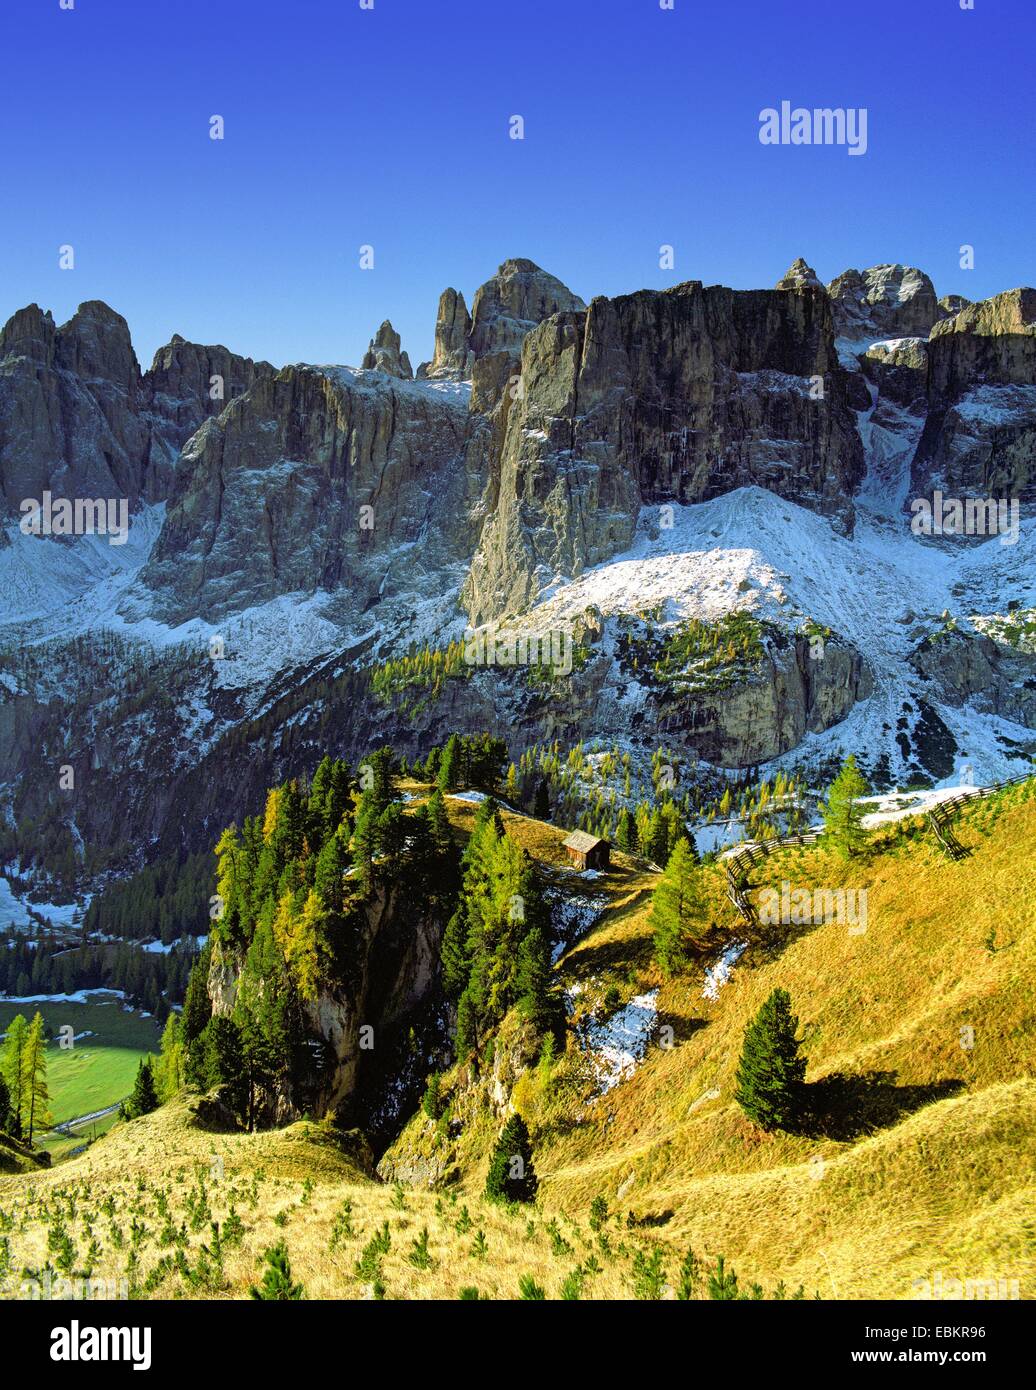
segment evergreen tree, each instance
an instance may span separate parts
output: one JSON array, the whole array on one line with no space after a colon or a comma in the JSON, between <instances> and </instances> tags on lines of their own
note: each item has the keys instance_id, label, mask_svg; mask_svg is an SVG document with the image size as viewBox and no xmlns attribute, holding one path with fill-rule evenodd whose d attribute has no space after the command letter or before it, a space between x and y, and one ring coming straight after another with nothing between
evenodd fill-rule
<instances>
[{"instance_id":1,"label":"evergreen tree","mask_svg":"<svg viewBox=\"0 0 1036 1390\"><path fill-rule=\"evenodd\" d=\"M218 1086L224 1093L234 1112L240 1116L245 1116L248 1098L248 1081L242 1044L241 1029L233 1019L222 1016L214 1016L207 1026L205 1032L208 1055L208 1086Z\"/></svg>"},{"instance_id":2,"label":"evergreen tree","mask_svg":"<svg viewBox=\"0 0 1036 1390\"><path fill-rule=\"evenodd\" d=\"M156 1089L161 1100L166 1101L174 1097L185 1083L185 1061L184 1048L180 1039L181 1029L181 1020L178 1014L171 1012L168 1016L161 1041L160 1054L155 1073L155 1081Z\"/></svg>"},{"instance_id":3,"label":"evergreen tree","mask_svg":"<svg viewBox=\"0 0 1036 1390\"><path fill-rule=\"evenodd\" d=\"M664 976L668 977L686 967L688 944L702 937L705 925L701 920L702 900L699 875L692 850L686 840L681 839L677 843L654 894L650 922L654 931L654 957Z\"/></svg>"},{"instance_id":4,"label":"evergreen tree","mask_svg":"<svg viewBox=\"0 0 1036 1390\"><path fill-rule=\"evenodd\" d=\"M667 865L670 854L669 827L660 808L656 808L651 814L644 846L644 852L646 857L663 868Z\"/></svg>"},{"instance_id":5,"label":"evergreen tree","mask_svg":"<svg viewBox=\"0 0 1036 1390\"><path fill-rule=\"evenodd\" d=\"M525 1202L533 1202L539 1185L534 1169L528 1128L521 1115L516 1112L506 1120L492 1155L486 1181L485 1194L489 1199Z\"/></svg>"},{"instance_id":6,"label":"evergreen tree","mask_svg":"<svg viewBox=\"0 0 1036 1390\"><path fill-rule=\"evenodd\" d=\"M441 1077L440 1072L433 1072L428 1078L426 1087L422 1101L422 1107L429 1118L436 1122L441 1116L444 1108L442 1096Z\"/></svg>"},{"instance_id":7,"label":"evergreen tree","mask_svg":"<svg viewBox=\"0 0 1036 1390\"><path fill-rule=\"evenodd\" d=\"M478 1009L475 996L470 986L464 989L458 1001L455 1041L455 1049L458 1060L465 1061L478 1046Z\"/></svg>"},{"instance_id":8,"label":"evergreen tree","mask_svg":"<svg viewBox=\"0 0 1036 1390\"><path fill-rule=\"evenodd\" d=\"M327 840L320 851L315 865L313 887L326 910L333 913L340 913L344 910L347 891L345 875L351 863L347 836L337 829Z\"/></svg>"},{"instance_id":9,"label":"evergreen tree","mask_svg":"<svg viewBox=\"0 0 1036 1390\"><path fill-rule=\"evenodd\" d=\"M282 1240L265 1252L266 1267L259 1284L250 1286L250 1296L253 1300L274 1301L298 1301L304 1299L304 1287L299 1283L294 1283L286 1243Z\"/></svg>"},{"instance_id":10,"label":"evergreen tree","mask_svg":"<svg viewBox=\"0 0 1036 1390\"><path fill-rule=\"evenodd\" d=\"M541 1032L556 1029L565 1015L558 991L552 987L552 972L550 948L542 927L536 923L519 944L515 986L519 1013L526 1018Z\"/></svg>"},{"instance_id":11,"label":"evergreen tree","mask_svg":"<svg viewBox=\"0 0 1036 1390\"><path fill-rule=\"evenodd\" d=\"M49 1122L48 1101L46 1041L42 1016L37 1011L27 1031L22 1061L23 1077L23 1101L27 1142L31 1145L35 1130Z\"/></svg>"},{"instance_id":12,"label":"evergreen tree","mask_svg":"<svg viewBox=\"0 0 1036 1390\"><path fill-rule=\"evenodd\" d=\"M380 847L378 833L378 813L374 799L366 791L361 798L350 847L352 859L357 871L356 879L358 888L364 897L370 894L374 881L374 863Z\"/></svg>"},{"instance_id":13,"label":"evergreen tree","mask_svg":"<svg viewBox=\"0 0 1036 1390\"><path fill-rule=\"evenodd\" d=\"M550 820L551 810L546 778L541 778L537 785L533 802L532 814L534 818L542 820Z\"/></svg>"},{"instance_id":14,"label":"evergreen tree","mask_svg":"<svg viewBox=\"0 0 1036 1390\"><path fill-rule=\"evenodd\" d=\"M11 1098L8 1083L0 1072L0 1133L13 1134L14 1116L11 1104Z\"/></svg>"},{"instance_id":15,"label":"evergreen tree","mask_svg":"<svg viewBox=\"0 0 1036 1390\"><path fill-rule=\"evenodd\" d=\"M449 738L440 759L437 780L438 788L442 791L452 791L460 785L463 774L461 740L457 734L453 734Z\"/></svg>"},{"instance_id":16,"label":"evergreen tree","mask_svg":"<svg viewBox=\"0 0 1036 1390\"><path fill-rule=\"evenodd\" d=\"M134 1086L126 1107L129 1117L138 1117L152 1112L159 1107L160 1102L153 1076L151 1058L146 1056L139 1064Z\"/></svg>"},{"instance_id":17,"label":"evergreen tree","mask_svg":"<svg viewBox=\"0 0 1036 1390\"><path fill-rule=\"evenodd\" d=\"M187 1084L197 1089L205 1089L208 1084L207 1068L208 1064L206 1048L203 1039L206 1027L212 1015L211 1002L208 992L208 977L211 958L211 942L207 942L191 971L187 987L180 1026L180 1040L185 1052L184 1076Z\"/></svg>"},{"instance_id":18,"label":"evergreen tree","mask_svg":"<svg viewBox=\"0 0 1036 1390\"><path fill-rule=\"evenodd\" d=\"M735 1098L748 1116L764 1130L788 1129L800 1112L804 1091L806 1059L799 1056L799 1044L795 1036L799 1021L791 1012L790 995L779 987L773 991L745 1031L742 1052L736 1078Z\"/></svg>"},{"instance_id":19,"label":"evergreen tree","mask_svg":"<svg viewBox=\"0 0 1036 1390\"><path fill-rule=\"evenodd\" d=\"M849 755L829 789L827 802L821 807L826 831L842 856L847 858L859 852L865 839L865 832L861 824L863 811L859 801L868 791L867 784L857 765L855 755Z\"/></svg>"},{"instance_id":20,"label":"evergreen tree","mask_svg":"<svg viewBox=\"0 0 1036 1390\"><path fill-rule=\"evenodd\" d=\"M17 1139L21 1137L26 1108L25 1069L24 1063L28 1024L23 1014L17 1014L8 1026L6 1037L0 1057L0 1071L6 1082L9 1093L12 1118L10 1131Z\"/></svg>"},{"instance_id":21,"label":"evergreen tree","mask_svg":"<svg viewBox=\"0 0 1036 1390\"><path fill-rule=\"evenodd\" d=\"M441 957L443 990L450 999L459 999L466 987L470 977L472 958L468 943L469 926L468 919L463 907L459 906L451 916L444 931L440 951Z\"/></svg>"},{"instance_id":22,"label":"evergreen tree","mask_svg":"<svg viewBox=\"0 0 1036 1390\"><path fill-rule=\"evenodd\" d=\"M618 819L615 836L618 847L626 853L635 853L638 845L636 826L634 819L628 807L623 807Z\"/></svg>"}]
</instances>

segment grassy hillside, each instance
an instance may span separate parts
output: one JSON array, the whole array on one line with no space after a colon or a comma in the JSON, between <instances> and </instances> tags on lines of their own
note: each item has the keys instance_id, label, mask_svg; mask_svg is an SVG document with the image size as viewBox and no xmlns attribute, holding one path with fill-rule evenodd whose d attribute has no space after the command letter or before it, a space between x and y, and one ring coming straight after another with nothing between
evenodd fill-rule
<instances>
[{"instance_id":1,"label":"grassy hillside","mask_svg":"<svg viewBox=\"0 0 1036 1390\"><path fill-rule=\"evenodd\" d=\"M243 1296L258 1273L263 1250L282 1236L308 1296L369 1297L376 1279L355 1267L371 1237L388 1221L389 1249L379 1260L387 1297L455 1297L472 1285L489 1297L517 1298L522 1275L556 1298L579 1265L583 1297L632 1297L675 1287L688 1248L709 1268L722 1254L742 1280L829 1297L911 1298L920 1279L1018 1280L1022 1297L1031 1296L1036 1272L1036 920L1036 784L1030 783L966 809L956 826L970 857L951 864L919 822L886 828L863 858L846 863L820 845L772 856L757 872L753 885L867 889L867 931L856 935L837 922L760 928L749 940L726 897L721 867L705 868L708 945L697 965L678 979L662 980L651 963L650 896L659 875L642 861L615 854L613 873L588 880L568 871L558 828L504 812L505 826L540 862L552 888L601 912L599 920L559 961L557 974L570 1000L569 1047L549 1068L538 1062L539 1043L510 1015L480 1067L456 1067L443 1081L449 1110L439 1122L417 1114L381 1163L381 1172L413 1180L404 1190L374 1179L357 1141L315 1123L253 1136L205 1132L182 1100L114 1130L81 1156L50 1172L0 1179L12 1269L55 1267L133 1278L143 1292L161 1296ZM765 1134L749 1123L731 1097L745 1024L778 984L790 992L808 1059L809 1118L795 1134ZM536 1209L511 1212L480 1198L488 1157L509 1095L530 1124L541 1191ZM649 1006L657 1010L643 1060L602 1095L599 1044L606 1021ZM748 944L714 999L703 997L705 970L733 940ZM211 1220L225 1222L232 1205L244 1228L214 1261ZM449 813L460 834L471 828L476 806L450 798ZM603 1196L611 1213L602 1231L589 1227L590 1202ZM431 1263L426 1268L412 1245L426 1226Z\"/></svg>"},{"instance_id":2,"label":"grassy hillside","mask_svg":"<svg viewBox=\"0 0 1036 1390\"><path fill-rule=\"evenodd\" d=\"M702 997L704 970L727 942L750 939L725 898L720 867L708 869L713 946L697 970L665 982L651 968L650 889L657 876L621 857L606 883L612 905L597 928L563 957L558 969L566 986L578 985L574 1021L658 988L656 1037L634 1076L598 1098L573 1045L546 1088L532 1071L519 1082L516 1099L531 1125L545 1204L583 1211L598 1192L681 1251L688 1244L706 1258L722 1253L768 1287L780 1279L838 1296L911 1297L913 1282L940 1268L946 1277L1020 1278L1024 1295L1036 1269L1036 1011L1036 853L1036 797L1032 782L966 809L958 820L959 839L973 852L957 864L948 861L921 822L900 823L882 832L865 858L847 863L821 846L784 851L760 866L753 885L867 889L868 929L858 936L836 923L758 930L714 1002ZM766 1135L749 1123L731 1097L745 1025L776 985L789 990L805 1042L813 1120L805 1133ZM466 1127L449 1164L471 1190L479 1187L495 1125L488 1118ZM433 1151L447 1141L420 1115L389 1157ZM550 828L510 818L507 827L539 855ZM673 1047L662 1046L664 1027L672 1028Z\"/></svg>"}]
</instances>

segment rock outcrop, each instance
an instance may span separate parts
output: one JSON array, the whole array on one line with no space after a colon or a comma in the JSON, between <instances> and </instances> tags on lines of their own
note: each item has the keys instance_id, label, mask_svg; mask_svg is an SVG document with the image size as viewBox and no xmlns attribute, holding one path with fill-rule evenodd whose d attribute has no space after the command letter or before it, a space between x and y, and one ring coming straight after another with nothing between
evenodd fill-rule
<instances>
[{"instance_id":1,"label":"rock outcrop","mask_svg":"<svg viewBox=\"0 0 1036 1390\"><path fill-rule=\"evenodd\" d=\"M7 512L17 512L23 499L41 498L44 489L65 497L128 498L131 506L161 499L167 492L178 445L169 423L152 417L125 319L97 300L82 304L69 322L56 328L52 316L31 305L15 314L0 334L0 478Z\"/></svg>"},{"instance_id":2,"label":"rock outcrop","mask_svg":"<svg viewBox=\"0 0 1036 1390\"><path fill-rule=\"evenodd\" d=\"M835 355L829 299L823 289L740 292L688 282L667 291L644 291L612 300L596 298L585 312L556 313L524 337L518 386L501 394L487 460L489 478L481 509L485 522L463 596L473 622L484 621L526 608L555 576L575 576L628 545L641 503L698 502L752 482L835 518L848 530L852 523L851 492L863 474L862 448L846 398L846 376Z\"/></svg>"},{"instance_id":3,"label":"rock outcrop","mask_svg":"<svg viewBox=\"0 0 1036 1390\"><path fill-rule=\"evenodd\" d=\"M517 356L525 337L534 327L553 314L583 311L587 305L559 280L528 259L511 259L502 263L497 272L477 290L473 303L470 348L476 358L503 352Z\"/></svg>"},{"instance_id":4,"label":"rock outcrop","mask_svg":"<svg viewBox=\"0 0 1036 1390\"><path fill-rule=\"evenodd\" d=\"M413 372L407 353L401 350L401 336L395 332L390 321L384 320L380 326L377 333L370 343L361 365L364 370L376 370L398 379L409 380L413 378Z\"/></svg>"},{"instance_id":5,"label":"rock outcrop","mask_svg":"<svg viewBox=\"0 0 1036 1390\"><path fill-rule=\"evenodd\" d=\"M440 297L436 321L432 362L419 364L417 376L443 379L466 380L470 378L474 358L469 346L471 320L463 295L452 288L447 288Z\"/></svg>"},{"instance_id":6,"label":"rock outcrop","mask_svg":"<svg viewBox=\"0 0 1036 1390\"><path fill-rule=\"evenodd\" d=\"M247 391L261 378L273 376L276 370L270 363L239 356L221 345L198 345L175 334L168 344L158 349L143 384L150 410L159 419L171 423L181 444L187 440L209 416L220 414L229 401Z\"/></svg>"},{"instance_id":7,"label":"rock outcrop","mask_svg":"<svg viewBox=\"0 0 1036 1390\"><path fill-rule=\"evenodd\" d=\"M775 288L779 290L785 290L807 288L819 289L824 287L813 269L803 258L799 257L791 265L786 273L777 283Z\"/></svg>"},{"instance_id":8,"label":"rock outcrop","mask_svg":"<svg viewBox=\"0 0 1036 1390\"><path fill-rule=\"evenodd\" d=\"M938 698L953 706L972 704L977 708L1030 728L1036 727L1036 655L997 641L982 632L957 631L939 633L924 640L911 655L911 665L924 680L929 681Z\"/></svg>"},{"instance_id":9,"label":"rock outcrop","mask_svg":"<svg viewBox=\"0 0 1036 1390\"><path fill-rule=\"evenodd\" d=\"M444 923L426 911L415 913L411 899L395 882L378 886L356 916L356 975L349 982L322 977L316 994L301 1005L307 1031L321 1057L294 1090L286 1081L275 1087L260 1088L256 1118L261 1124L282 1125L297 1119L305 1112L349 1114L351 1102L379 1062L371 1047L361 1048L360 1030L365 1024L376 1028L382 1047L387 1036L434 992L438 978L440 942ZM207 988L215 1016L230 1016L234 1010L244 959L243 953L217 942L213 948Z\"/></svg>"},{"instance_id":10,"label":"rock outcrop","mask_svg":"<svg viewBox=\"0 0 1036 1390\"><path fill-rule=\"evenodd\" d=\"M440 297L433 361L420 367L417 376L473 379L472 411L485 414L496 408L505 385L517 370L523 340L532 329L554 313L583 311L586 304L559 280L527 259L513 259L502 262L495 275L477 289L469 317L463 297L450 288Z\"/></svg>"},{"instance_id":11,"label":"rock outcrop","mask_svg":"<svg viewBox=\"0 0 1036 1390\"><path fill-rule=\"evenodd\" d=\"M937 487L953 497L990 496L1016 498L1022 502L1036 502L1036 289L1023 287L972 305L934 326L928 346L928 415L911 471L914 495L925 496Z\"/></svg>"},{"instance_id":12,"label":"rock outcrop","mask_svg":"<svg viewBox=\"0 0 1036 1390\"><path fill-rule=\"evenodd\" d=\"M927 337L935 324L946 315L946 309L941 308L930 277L918 269L897 264L886 264L872 267L862 272L854 269L847 270L828 285L836 336L850 340L914 337Z\"/></svg>"},{"instance_id":13,"label":"rock outcrop","mask_svg":"<svg viewBox=\"0 0 1036 1390\"><path fill-rule=\"evenodd\" d=\"M799 637L789 641L769 642L765 654L743 680L722 691L660 704L656 726L660 735L691 743L701 757L722 767L745 768L770 760L796 747L808 732L819 733L844 720L857 702L873 693L873 678L859 650L839 640L826 641L823 661L811 658L808 640Z\"/></svg>"},{"instance_id":14,"label":"rock outcrop","mask_svg":"<svg viewBox=\"0 0 1036 1390\"><path fill-rule=\"evenodd\" d=\"M877 386L881 395L918 414L926 410L928 356L926 339L920 338L904 338L875 342L859 355L859 362L865 376Z\"/></svg>"}]
</instances>

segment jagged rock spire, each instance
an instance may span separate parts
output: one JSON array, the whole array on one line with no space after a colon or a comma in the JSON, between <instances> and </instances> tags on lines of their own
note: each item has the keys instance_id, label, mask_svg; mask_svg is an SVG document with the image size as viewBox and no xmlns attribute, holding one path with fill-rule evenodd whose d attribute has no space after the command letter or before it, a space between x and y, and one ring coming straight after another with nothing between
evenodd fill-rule
<instances>
[{"instance_id":1,"label":"jagged rock spire","mask_svg":"<svg viewBox=\"0 0 1036 1390\"><path fill-rule=\"evenodd\" d=\"M413 378L413 372L407 353L401 350L401 337L393 328L389 320L383 321L371 342L361 364L363 369L380 371L388 375L408 380Z\"/></svg>"},{"instance_id":2,"label":"jagged rock spire","mask_svg":"<svg viewBox=\"0 0 1036 1390\"><path fill-rule=\"evenodd\" d=\"M439 301L435 330L435 344L431 362L420 364L417 375L423 377L464 380L470 377L473 358L468 345L471 328L471 320L463 294L451 287L443 291Z\"/></svg>"}]
</instances>

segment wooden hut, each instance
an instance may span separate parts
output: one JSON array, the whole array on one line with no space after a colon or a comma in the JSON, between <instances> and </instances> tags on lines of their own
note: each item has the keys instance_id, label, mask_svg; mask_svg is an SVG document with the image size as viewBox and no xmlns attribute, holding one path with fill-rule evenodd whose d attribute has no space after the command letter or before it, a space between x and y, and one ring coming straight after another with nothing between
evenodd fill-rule
<instances>
[{"instance_id":1,"label":"wooden hut","mask_svg":"<svg viewBox=\"0 0 1036 1390\"><path fill-rule=\"evenodd\" d=\"M610 846L608 841L583 831L574 831L564 840L563 844L574 866L581 871L586 869L605 870L609 867Z\"/></svg>"}]
</instances>

